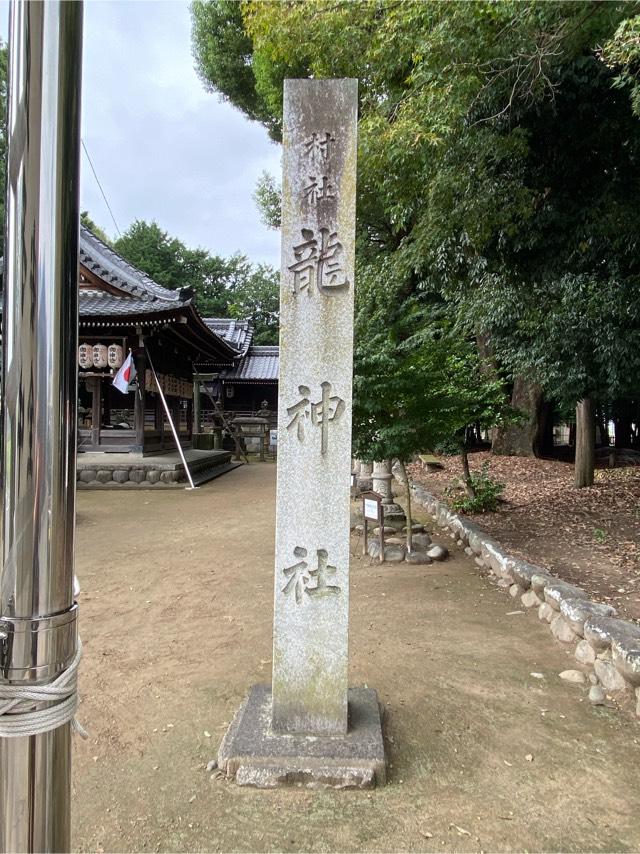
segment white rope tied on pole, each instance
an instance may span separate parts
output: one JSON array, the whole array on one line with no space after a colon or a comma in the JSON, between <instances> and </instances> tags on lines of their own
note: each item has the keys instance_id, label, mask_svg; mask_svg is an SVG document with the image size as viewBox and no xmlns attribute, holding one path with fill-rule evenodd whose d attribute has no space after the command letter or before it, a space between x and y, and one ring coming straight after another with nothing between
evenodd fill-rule
<instances>
[{"instance_id":1,"label":"white rope tied on pole","mask_svg":"<svg viewBox=\"0 0 640 854\"><path fill-rule=\"evenodd\" d=\"M4 685L0 683L0 738L5 738L40 735L57 728L71 721L73 729L83 738L87 738L87 733L74 717L78 704L77 685L79 664L82 656L82 644L78 637L78 648L75 656L69 667L51 683L46 685ZM29 708L34 702L48 702L52 704L46 708L34 711Z\"/></svg>"}]
</instances>

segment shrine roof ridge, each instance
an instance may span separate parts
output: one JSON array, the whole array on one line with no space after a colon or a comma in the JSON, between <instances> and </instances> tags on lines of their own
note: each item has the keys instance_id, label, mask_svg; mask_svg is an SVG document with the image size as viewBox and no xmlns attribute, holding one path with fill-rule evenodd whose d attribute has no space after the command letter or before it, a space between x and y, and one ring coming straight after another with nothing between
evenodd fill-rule
<instances>
[{"instance_id":1,"label":"shrine roof ridge","mask_svg":"<svg viewBox=\"0 0 640 854\"><path fill-rule=\"evenodd\" d=\"M234 381L249 381L254 380L277 381L279 374L279 347L275 345L257 345L251 347L248 352L227 374L226 379Z\"/></svg>"},{"instance_id":2,"label":"shrine roof ridge","mask_svg":"<svg viewBox=\"0 0 640 854\"><path fill-rule=\"evenodd\" d=\"M162 312L182 307L183 303L167 304L165 301L126 297L120 297L100 291L84 290L80 289L79 294L79 314L81 318L87 316L124 316Z\"/></svg>"},{"instance_id":3,"label":"shrine roof ridge","mask_svg":"<svg viewBox=\"0 0 640 854\"><path fill-rule=\"evenodd\" d=\"M251 345L253 336L253 327L250 320L246 319L241 319L218 317L205 317L203 319L208 328L224 339L229 345L236 349L239 355L244 356L248 351Z\"/></svg>"},{"instance_id":4,"label":"shrine roof ridge","mask_svg":"<svg viewBox=\"0 0 640 854\"><path fill-rule=\"evenodd\" d=\"M131 264L94 234L85 226L81 224L80 231L79 260L84 267L105 282L141 300L160 301L172 304L177 307L189 304L193 300L194 292L191 287L184 287L173 290L161 286L145 273Z\"/></svg>"}]
</instances>

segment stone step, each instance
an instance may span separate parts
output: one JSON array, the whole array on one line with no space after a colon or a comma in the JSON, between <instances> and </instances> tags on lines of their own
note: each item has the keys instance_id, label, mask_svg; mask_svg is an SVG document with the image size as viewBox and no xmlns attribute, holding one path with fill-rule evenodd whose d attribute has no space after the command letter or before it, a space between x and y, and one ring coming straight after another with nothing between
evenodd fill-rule
<instances>
[{"instance_id":1,"label":"stone step","mask_svg":"<svg viewBox=\"0 0 640 854\"><path fill-rule=\"evenodd\" d=\"M192 474L193 480L195 486L199 486L216 478L221 475L226 473L244 464L241 462L228 462L199 471L193 475ZM180 485L184 486L183 481Z\"/></svg>"}]
</instances>

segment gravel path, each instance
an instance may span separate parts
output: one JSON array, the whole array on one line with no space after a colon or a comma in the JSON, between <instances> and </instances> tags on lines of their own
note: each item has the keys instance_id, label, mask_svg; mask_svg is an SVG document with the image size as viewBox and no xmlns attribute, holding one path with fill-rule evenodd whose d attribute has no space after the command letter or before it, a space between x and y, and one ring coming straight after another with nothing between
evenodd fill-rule
<instances>
[{"instance_id":1,"label":"gravel path","mask_svg":"<svg viewBox=\"0 0 640 854\"><path fill-rule=\"evenodd\" d=\"M531 613L523 614L506 594L488 585L467 557L457 552L448 562L426 566L372 564L358 556L352 560L351 683L375 686L385 707L390 783L374 793L243 790L206 771L228 722L253 682L270 680L275 466L255 463L235 471L194 492L135 493L85 492L78 495L77 569L82 584L81 631L86 650L82 667L80 719L90 733L89 741L74 740L73 846L80 851L379 851L639 850L640 836L637 807L640 802L640 726L614 710L589 705L585 688L563 683L557 674L576 665Z\"/></svg>"}]
</instances>

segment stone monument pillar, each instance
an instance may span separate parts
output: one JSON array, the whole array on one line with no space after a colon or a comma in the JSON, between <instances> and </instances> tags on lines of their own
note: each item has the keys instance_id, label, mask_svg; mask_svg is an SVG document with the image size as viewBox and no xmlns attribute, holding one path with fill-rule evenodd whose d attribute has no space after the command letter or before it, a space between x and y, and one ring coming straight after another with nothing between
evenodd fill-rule
<instances>
[{"instance_id":1,"label":"stone monument pillar","mask_svg":"<svg viewBox=\"0 0 640 854\"><path fill-rule=\"evenodd\" d=\"M357 80L286 80L284 94L284 173L283 178L277 498L272 691L266 686L255 686L230 728L219 752L219 765L239 782L265 786L294 782L311 785L366 786L384 782L384 758L377 698L372 689L348 689L348 636L352 378L356 161L357 145Z\"/></svg>"},{"instance_id":2,"label":"stone monument pillar","mask_svg":"<svg viewBox=\"0 0 640 854\"><path fill-rule=\"evenodd\" d=\"M357 81L298 81L285 82L283 209L282 235L283 255L280 321L282 330L279 382L279 425L273 675L273 728L277 731L337 735L347 733L347 706L349 515L351 456L351 402L353 334Z\"/></svg>"}]
</instances>

